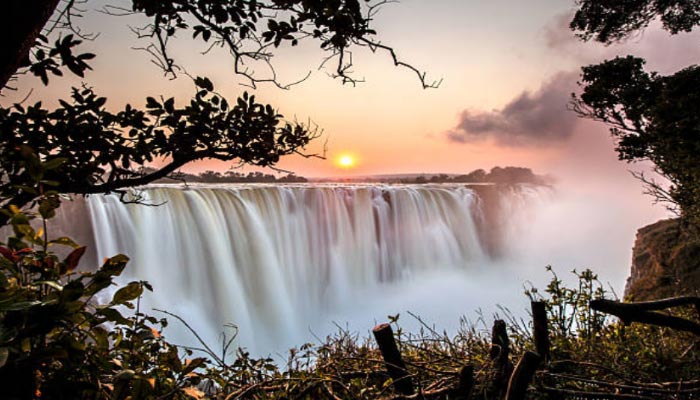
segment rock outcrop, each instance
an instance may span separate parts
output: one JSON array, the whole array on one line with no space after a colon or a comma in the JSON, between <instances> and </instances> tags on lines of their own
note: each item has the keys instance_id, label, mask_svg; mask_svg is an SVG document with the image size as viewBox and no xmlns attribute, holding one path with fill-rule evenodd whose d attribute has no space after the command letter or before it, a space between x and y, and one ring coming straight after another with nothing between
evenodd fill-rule
<instances>
[{"instance_id":1,"label":"rock outcrop","mask_svg":"<svg viewBox=\"0 0 700 400\"><path fill-rule=\"evenodd\" d=\"M682 233L678 220L674 219L660 221L642 228L638 231L633 252L631 272L625 290L625 299L632 301L640 301L657 299L681 295L700 295L700 242L689 238L686 234Z\"/></svg>"}]
</instances>

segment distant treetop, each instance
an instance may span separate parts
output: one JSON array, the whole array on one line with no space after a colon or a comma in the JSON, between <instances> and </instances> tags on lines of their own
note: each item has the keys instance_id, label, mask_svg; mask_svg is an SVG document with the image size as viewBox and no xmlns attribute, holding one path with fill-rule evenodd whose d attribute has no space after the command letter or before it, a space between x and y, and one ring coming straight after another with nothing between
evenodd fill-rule
<instances>
[{"instance_id":1,"label":"distant treetop","mask_svg":"<svg viewBox=\"0 0 700 400\"><path fill-rule=\"evenodd\" d=\"M593 39L600 42L609 43L620 40L647 27L654 20L658 18L662 23L664 28L671 33L689 32L700 24L700 0L578 0L578 9L569 27L585 40Z\"/></svg>"}]
</instances>

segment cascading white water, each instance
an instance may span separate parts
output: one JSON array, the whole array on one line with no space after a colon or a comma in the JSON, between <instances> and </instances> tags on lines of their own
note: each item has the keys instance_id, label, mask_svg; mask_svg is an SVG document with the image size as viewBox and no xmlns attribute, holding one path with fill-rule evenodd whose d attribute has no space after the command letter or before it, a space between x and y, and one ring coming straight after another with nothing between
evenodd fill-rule
<instances>
[{"instance_id":1,"label":"cascading white water","mask_svg":"<svg viewBox=\"0 0 700 400\"><path fill-rule=\"evenodd\" d=\"M166 309L185 318L208 340L215 340L223 325L229 322L239 326L239 343L257 352L296 344L315 323L354 302L373 289L416 278L427 271L475 271L487 264L494 239L488 225L499 225L498 221L489 220L484 203L472 188L454 185L234 185L181 187L164 185L145 188L143 194L146 203L163 205L155 207L121 203L116 195L89 196L88 203L99 258L122 253L132 258L126 273L129 278L148 280L156 289L146 297L147 306ZM501 213L519 205L532 189L511 189L519 195L499 196ZM184 336L174 333L176 339L186 340Z\"/></svg>"}]
</instances>

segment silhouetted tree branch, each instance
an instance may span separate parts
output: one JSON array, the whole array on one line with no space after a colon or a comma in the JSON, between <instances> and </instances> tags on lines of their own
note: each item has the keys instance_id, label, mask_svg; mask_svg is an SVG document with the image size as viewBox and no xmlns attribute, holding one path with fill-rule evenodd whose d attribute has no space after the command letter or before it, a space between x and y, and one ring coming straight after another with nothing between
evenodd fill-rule
<instances>
[{"instance_id":1,"label":"silhouetted tree branch","mask_svg":"<svg viewBox=\"0 0 700 400\"><path fill-rule=\"evenodd\" d=\"M302 125L283 122L283 117L269 105L257 103L255 97L244 93L233 106L215 92L212 84L207 78L196 78L197 93L187 106L177 107L173 98L157 100L149 97L144 111L128 105L121 112L113 113L105 110L106 98L100 97L90 88L74 89L71 102L60 100L61 107L51 111L44 109L40 103L26 107L17 104L11 109L0 109L0 143L3 153L0 163L4 176L0 184L0 207L7 208L10 204L21 208L40 197L43 187L59 193L93 194L111 192L126 188L140 186L167 176L190 162L203 159L232 160L259 166L273 165L281 156L298 152L319 135L318 131ZM157 158L166 160L165 166L145 173L143 167ZM8 219L0 216L0 225Z\"/></svg>"},{"instance_id":2,"label":"silhouetted tree branch","mask_svg":"<svg viewBox=\"0 0 700 400\"><path fill-rule=\"evenodd\" d=\"M644 29L657 18L662 22L664 29L674 34L681 32L689 32L695 27L700 25L700 1L696 0L631 0L621 1L577 0L578 9L570 25L571 29L577 32L578 36L585 40L593 39L600 42L607 43L618 41Z\"/></svg>"},{"instance_id":3,"label":"silhouetted tree branch","mask_svg":"<svg viewBox=\"0 0 700 400\"><path fill-rule=\"evenodd\" d=\"M636 322L666 327L695 334L700 336L700 324L686 319L656 312L650 310L660 309L689 304L697 304L699 299L683 298L682 300L674 299L668 299L658 304L654 304L650 302L638 304L636 303L624 303L603 299L599 299L590 301L590 307L595 310L601 312L614 315L621 319L626 324Z\"/></svg>"}]
</instances>

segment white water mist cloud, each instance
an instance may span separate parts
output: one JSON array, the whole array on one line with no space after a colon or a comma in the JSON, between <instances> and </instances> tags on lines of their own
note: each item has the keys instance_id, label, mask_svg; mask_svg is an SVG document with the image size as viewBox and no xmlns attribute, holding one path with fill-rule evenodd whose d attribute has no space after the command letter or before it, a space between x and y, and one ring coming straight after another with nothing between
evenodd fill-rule
<instances>
[{"instance_id":1,"label":"white water mist cloud","mask_svg":"<svg viewBox=\"0 0 700 400\"><path fill-rule=\"evenodd\" d=\"M567 108L571 93L575 90L577 73L571 72L561 72L546 82L537 90L533 92L527 91L522 92L501 109L489 112L465 110L461 115L458 125L446 134L449 140L462 143L482 141L490 139L494 140L499 144L508 146L549 145L556 144L566 140L573 134L577 121L577 116Z\"/></svg>"}]
</instances>

